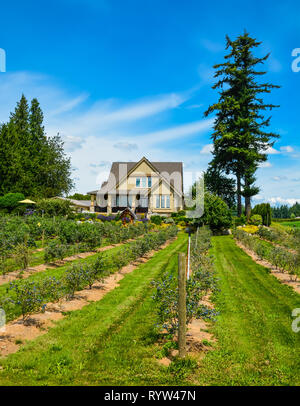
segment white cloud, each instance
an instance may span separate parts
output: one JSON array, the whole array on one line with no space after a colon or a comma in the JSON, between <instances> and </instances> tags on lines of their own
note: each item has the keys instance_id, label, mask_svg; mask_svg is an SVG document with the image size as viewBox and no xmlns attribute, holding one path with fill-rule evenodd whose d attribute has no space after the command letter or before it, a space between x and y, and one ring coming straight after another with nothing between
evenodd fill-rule
<instances>
[{"instance_id":1,"label":"white cloud","mask_svg":"<svg viewBox=\"0 0 300 406\"><path fill-rule=\"evenodd\" d=\"M265 151L263 151L267 154L271 155L280 154L280 151L279 151L272 147L267 147L269 148Z\"/></svg>"},{"instance_id":2,"label":"white cloud","mask_svg":"<svg viewBox=\"0 0 300 406\"><path fill-rule=\"evenodd\" d=\"M285 204L290 205L290 206L295 204L296 202L300 202L300 198L289 198L275 197L271 197L266 200L272 204L280 204L284 205Z\"/></svg>"},{"instance_id":3,"label":"white cloud","mask_svg":"<svg viewBox=\"0 0 300 406\"><path fill-rule=\"evenodd\" d=\"M213 144L207 144L201 149L200 154L211 154L213 152L213 148L214 150Z\"/></svg>"},{"instance_id":4,"label":"white cloud","mask_svg":"<svg viewBox=\"0 0 300 406\"><path fill-rule=\"evenodd\" d=\"M287 179L287 177L285 176L276 176L272 177L272 180L277 181L282 181Z\"/></svg>"},{"instance_id":5,"label":"white cloud","mask_svg":"<svg viewBox=\"0 0 300 406\"><path fill-rule=\"evenodd\" d=\"M261 168L267 168L272 167L272 164L269 162L267 161L262 163L258 166Z\"/></svg>"},{"instance_id":6,"label":"white cloud","mask_svg":"<svg viewBox=\"0 0 300 406\"><path fill-rule=\"evenodd\" d=\"M60 114L68 112L72 110L76 107L78 106L86 100L87 100L88 96L88 94L83 94L79 96L67 101L63 103L57 108L54 110L49 112L48 114L48 118L54 116L56 116Z\"/></svg>"},{"instance_id":7,"label":"white cloud","mask_svg":"<svg viewBox=\"0 0 300 406\"><path fill-rule=\"evenodd\" d=\"M82 147L82 146L85 141L83 138L69 135L64 135L63 134L62 139L64 143L64 147L67 152L71 152Z\"/></svg>"},{"instance_id":8,"label":"white cloud","mask_svg":"<svg viewBox=\"0 0 300 406\"><path fill-rule=\"evenodd\" d=\"M284 146L280 147L280 149L281 151L286 153L290 153L294 152L294 148L290 146Z\"/></svg>"},{"instance_id":9,"label":"white cloud","mask_svg":"<svg viewBox=\"0 0 300 406\"><path fill-rule=\"evenodd\" d=\"M204 132L212 128L213 123L215 119L206 119L198 121L191 123L185 124L169 128L164 130L148 133L138 136L138 140L142 142L147 141L153 143L159 142L163 142L183 137L192 135L198 133Z\"/></svg>"}]
</instances>

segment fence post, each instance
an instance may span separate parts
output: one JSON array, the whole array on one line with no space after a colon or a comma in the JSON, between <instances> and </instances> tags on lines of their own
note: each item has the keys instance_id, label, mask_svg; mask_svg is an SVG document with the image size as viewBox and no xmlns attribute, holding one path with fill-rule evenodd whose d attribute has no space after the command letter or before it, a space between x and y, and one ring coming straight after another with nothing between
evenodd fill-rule
<instances>
[{"instance_id":1,"label":"fence post","mask_svg":"<svg viewBox=\"0 0 300 406\"><path fill-rule=\"evenodd\" d=\"M185 357L186 353L186 257L184 253L178 253L178 287L179 291L178 308L178 324L179 322L178 331L179 358Z\"/></svg>"}]
</instances>

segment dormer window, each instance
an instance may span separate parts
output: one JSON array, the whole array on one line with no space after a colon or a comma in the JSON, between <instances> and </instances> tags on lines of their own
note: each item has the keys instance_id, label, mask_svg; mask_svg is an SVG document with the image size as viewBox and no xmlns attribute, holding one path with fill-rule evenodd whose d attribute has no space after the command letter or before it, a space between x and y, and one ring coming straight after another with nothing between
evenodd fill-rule
<instances>
[{"instance_id":1,"label":"dormer window","mask_svg":"<svg viewBox=\"0 0 300 406\"><path fill-rule=\"evenodd\" d=\"M136 187L139 188L151 188L152 186L152 181L151 177L137 177L136 180Z\"/></svg>"}]
</instances>

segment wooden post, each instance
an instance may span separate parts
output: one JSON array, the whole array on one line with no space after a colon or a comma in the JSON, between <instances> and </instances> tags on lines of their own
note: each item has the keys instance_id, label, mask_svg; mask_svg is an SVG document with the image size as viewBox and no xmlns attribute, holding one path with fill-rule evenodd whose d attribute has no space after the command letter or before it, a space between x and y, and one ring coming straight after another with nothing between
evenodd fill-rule
<instances>
[{"instance_id":1,"label":"wooden post","mask_svg":"<svg viewBox=\"0 0 300 406\"><path fill-rule=\"evenodd\" d=\"M178 331L179 358L185 357L186 353L186 257L184 253L178 253L178 286L179 290L178 309L178 324L179 322Z\"/></svg>"}]
</instances>

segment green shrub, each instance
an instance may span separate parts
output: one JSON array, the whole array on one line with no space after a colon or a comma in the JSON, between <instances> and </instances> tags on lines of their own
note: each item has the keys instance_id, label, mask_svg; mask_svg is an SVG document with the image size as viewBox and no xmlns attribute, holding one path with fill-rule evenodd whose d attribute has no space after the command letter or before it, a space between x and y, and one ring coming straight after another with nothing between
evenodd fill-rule
<instances>
[{"instance_id":1,"label":"green shrub","mask_svg":"<svg viewBox=\"0 0 300 406\"><path fill-rule=\"evenodd\" d=\"M9 290L13 291L13 295L14 297L13 301L15 305L20 306L22 315L24 320L31 314L35 312L40 310L42 306L42 298L41 291L39 285L35 281L31 281L25 280L26 281L10 283Z\"/></svg>"},{"instance_id":2,"label":"green shrub","mask_svg":"<svg viewBox=\"0 0 300 406\"><path fill-rule=\"evenodd\" d=\"M19 202L25 199L25 196L21 193L9 193L1 197L0 198L0 209L8 210L6 211L9 212L10 212L17 207L21 205Z\"/></svg>"},{"instance_id":3,"label":"green shrub","mask_svg":"<svg viewBox=\"0 0 300 406\"><path fill-rule=\"evenodd\" d=\"M257 214L262 216L262 224L268 227L269 226L271 225L272 217L272 213L271 208L269 203L263 203L255 206L252 210L252 215L253 215Z\"/></svg>"},{"instance_id":4,"label":"green shrub","mask_svg":"<svg viewBox=\"0 0 300 406\"><path fill-rule=\"evenodd\" d=\"M250 220L250 224L255 225L257 226L262 225L262 216L258 214L255 214L251 216Z\"/></svg>"},{"instance_id":5,"label":"green shrub","mask_svg":"<svg viewBox=\"0 0 300 406\"><path fill-rule=\"evenodd\" d=\"M44 256L45 262L53 262L53 261L58 259L63 260L66 256L68 251L68 247L65 245L56 240L54 240L49 242L49 243L45 248L44 252Z\"/></svg>"},{"instance_id":6,"label":"green shrub","mask_svg":"<svg viewBox=\"0 0 300 406\"><path fill-rule=\"evenodd\" d=\"M213 231L217 231L227 229L231 227L232 223L232 218L231 211L228 207L226 203L219 197L211 193L207 192L206 191L204 199L204 213L202 217L197 221L201 225L208 225Z\"/></svg>"},{"instance_id":7,"label":"green shrub","mask_svg":"<svg viewBox=\"0 0 300 406\"><path fill-rule=\"evenodd\" d=\"M70 204L70 202L71 201L52 198L48 199L43 199L36 203L36 210L37 210L39 214L43 214L46 216L52 217L57 216L69 216L73 214L73 211Z\"/></svg>"},{"instance_id":8,"label":"green shrub","mask_svg":"<svg viewBox=\"0 0 300 406\"><path fill-rule=\"evenodd\" d=\"M153 224L160 225L161 225L163 220L161 216L157 215L152 215L150 219L150 220Z\"/></svg>"}]
</instances>

